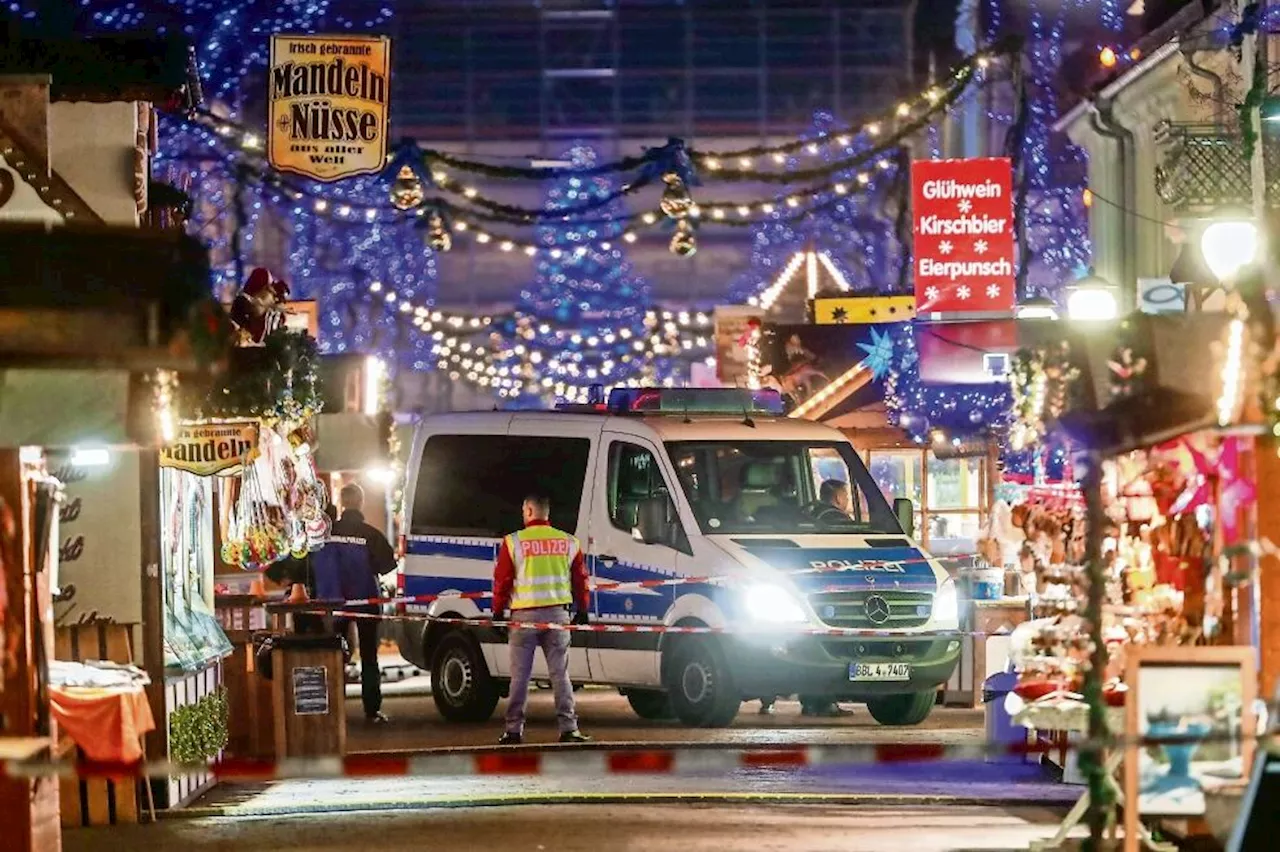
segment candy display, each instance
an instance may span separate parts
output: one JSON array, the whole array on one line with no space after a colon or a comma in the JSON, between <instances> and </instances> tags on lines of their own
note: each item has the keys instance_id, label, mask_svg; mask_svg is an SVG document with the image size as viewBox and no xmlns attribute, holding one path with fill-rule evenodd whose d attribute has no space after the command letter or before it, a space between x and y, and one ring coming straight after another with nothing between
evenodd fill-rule
<instances>
[{"instance_id":1,"label":"candy display","mask_svg":"<svg viewBox=\"0 0 1280 852\"><path fill-rule=\"evenodd\" d=\"M307 441L293 436L286 438L273 429L264 427L260 431L260 446L244 466L221 552L223 563L251 571L263 570L274 562L293 556L300 557L322 546L329 533L329 520L326 514L327 492L318 479Z\"/></svg>"}]
</instances>

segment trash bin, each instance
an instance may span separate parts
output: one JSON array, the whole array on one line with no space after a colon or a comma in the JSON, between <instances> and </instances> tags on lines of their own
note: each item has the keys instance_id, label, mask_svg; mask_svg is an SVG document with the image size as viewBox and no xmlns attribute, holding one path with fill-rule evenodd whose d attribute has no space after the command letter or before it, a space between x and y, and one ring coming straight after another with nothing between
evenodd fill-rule
<instances>
[{"instance_id":1,"label":"trash bin","mask_svg":"<svg viewBox=\"0 0 1280 852\"><path fill-rule=\"evenodd\" d=\"M1010 672L999 672L988 677L984 683L983 696L985 719L986 743L994 750L985 757L988 763L1026 763L1027 754L999 753L998 747L1024 746L1027 741L1027 728L1014 723L1011 715L1006 708L1006 698L1016 685L1017 676Z\"/></svg>"}]
</instances>

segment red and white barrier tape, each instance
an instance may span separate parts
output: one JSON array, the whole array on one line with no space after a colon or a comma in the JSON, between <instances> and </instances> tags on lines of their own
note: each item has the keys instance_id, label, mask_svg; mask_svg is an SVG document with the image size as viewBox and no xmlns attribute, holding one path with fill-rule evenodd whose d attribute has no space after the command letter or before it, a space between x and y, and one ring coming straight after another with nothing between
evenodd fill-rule
<instances>
[{"instance_id":1,"label":"red and white barrier tape","mask_svg":"<svg viewBox=\"0 0 1280 852\"><path fill-rule=\"evenodd\" d=\"M591 587L592 592L615 592L627 589L642 589L691 584L712 584L743 579L732 575L669 578L626 582L595 582ZM949 554L943 557L929 557L905 560L864 560L845 565L812 567L782 573L787 576L797 576L871 569L888 565L900 565L926 563L942 558L950 559L969 558L978 554ZM481 592L450 592L434 594L353 599L342 602L346 606L392 605L429 603L443 599L484 599L492 596L491 591Z\"/></svg>"},{"instance_id":2,"label":"red and white barrier tape","mask_svg":"<svg viewBox=\"0 0 1280 852\"><path fill-rule=\"evenodd\" d=\"M827 636L832 637L892 639L903 642L926 641L936 638L955 638L965 635L986 635L958 630L932 631L920 633L852 628L816 627L801 624L791 625L785 624L762 626L758 628L689 626L657 624L625 624L607 623L569 624L554 622L523 622L478 618L441 617L422 614L392 615L345 610L332 610L320 606L310 609L293 609L292 614L323 615L347 619L372 619L394 621L429 621L435 623L505 629L554 630L570 632L653 634L720 635L750 634L776 636Z\"/></svg>"},{"instance_id":3,"label":"red and white barrier tape","mask_svg":"<svg viewBox=\"0 0 1280 852\"><path fill-rule=\"evenodd\" d=\"M1026 757L1062 751L1059 744L1043 742L1013 745L921 743L728 748L718 745L623 748L564 746L490 748L417 755L360 755L263 760L227 758L207 765L185 765L167 762L123 764L104 764L43 761L0 763L0 775L18 778L57 776L92 778L162 778L207 773L223 781L260 781L311 778L393 777L397 776L550 775L589 777L624 774L637 775L702 775L752 769L795 769L811 767L982 760L990 756ZM1132 740L1133 744L1156 745L1182 744L1226 737L1149 737ZM1263 748L1275 747L1268 736L1259 745ZM1119 739L1107 747L1121 747L1126 743ZM1079 742L1069 746L1079 751Z\"/></svg>"}]
</instances>

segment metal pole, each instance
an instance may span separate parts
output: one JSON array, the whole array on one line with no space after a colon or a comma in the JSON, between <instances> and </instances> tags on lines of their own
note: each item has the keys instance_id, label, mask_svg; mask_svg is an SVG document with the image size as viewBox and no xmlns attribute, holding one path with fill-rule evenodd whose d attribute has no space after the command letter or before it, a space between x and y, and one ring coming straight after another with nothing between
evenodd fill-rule
<instances>
[{"instance_id":1,"label":"metal pole","mask_svg":"<svg viewBox=\"0 0 1280 852\"><path fill-rule=\"evenodd\" d=\"M1253 217L1258 227L1262 228L1265 222L1266 204L1266 179L1264 163L1264 144L1261 132L1261 102L1256 99L1247 117L1250 134L1254 140L1250 161L1251 203ZM1258 32L1247 35L1242 46L1242 69L1246 87L1252 90L1259 62L1262 66L1265 82L1266 55L1266 41L1260 24ZM1259 21L1265 20L1267 0L1259 2Z\"/></svg>"}]
</instances>

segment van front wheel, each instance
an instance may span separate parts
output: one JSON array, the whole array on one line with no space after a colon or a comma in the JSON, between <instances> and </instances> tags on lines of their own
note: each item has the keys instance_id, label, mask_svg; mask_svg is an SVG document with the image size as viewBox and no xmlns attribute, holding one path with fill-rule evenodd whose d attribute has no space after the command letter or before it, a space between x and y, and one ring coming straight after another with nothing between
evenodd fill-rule
<instances>
[{"instance_id":1,"label":"van front wheel","mask_svg":"<svg viewBox=\"0 0 1280 852\"><path fill-rule=\"evenodd\" d=\"M667 694L656 690L628 690L625 694L632 709L642 719L655 721L670 720L674 715L670 699Z\"/></svg>"},{"instance_id":2,"label":"van front wheel","mask_svg":"<svg viewBox=\"0 0 1280 852\"><path fill-rule=\"evenodd\" d=\"M918 692L885 696L868 700L867 705L869 712L879 724L892 726L908 726L920 724L929 716L936 702L936 689Z\"/></svg>"},{"instance_id":3,"label":"van front wheel","mask_svg":"<svg viewBox=\"0 0 1280 852\"><path fill-rule=\"evenodd\" d=\"M441 715L453 722L485 722L491 717L499 699L498 690L489 673L478 644L469 636L456 631L447 635L440 641L432 658L431 669L431 689L434 702Z\"/></svg>"},{"instance_id":4,"label":"van front wheel","mask_svg":"<svg viewBox=\"0 0 1280 852\"><path fill-rule=\"evenodd\" d=\"M729 725L736 717L741 705L741 698L733 682L723 650L712 637L698 637L682 638L667 652L670 656L664 662L664 681L674 714L684 724L696 727L723 727Z\"/></svg>"}]
</instances>

